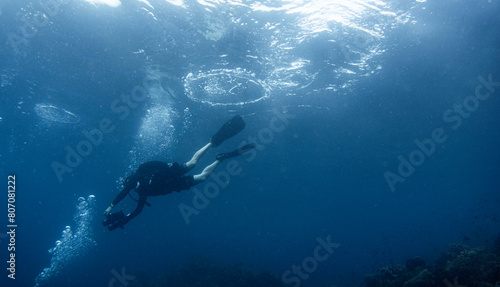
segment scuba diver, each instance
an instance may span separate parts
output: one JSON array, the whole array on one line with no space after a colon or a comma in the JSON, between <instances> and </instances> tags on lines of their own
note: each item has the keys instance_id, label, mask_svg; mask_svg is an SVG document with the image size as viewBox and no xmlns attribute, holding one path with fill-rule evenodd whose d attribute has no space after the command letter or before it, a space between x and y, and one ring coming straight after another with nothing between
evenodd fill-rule
<instances>
[{"instance_id":1,"label":"scuba diver","mask_svg":"<svg viewBox=\"0 0 500 287\"><path fill-rule=\"evenodd\" d=\"M148 196L166 195L174 191L187 190L193 186L202 182L210 176L221 162L226 159L232 158L243 154L255 148L255 144L251 143L244 146L231 152L218 154L215 161L206 167L200 174L192 175L184 175L189 171L195 167L199 160L206 152L211 147L217 147L224 141L234 136L245 128L245 123L240 115L234 117L223 125L216 134L212 137L210 142L196 152L189 161L181 165L177 163L167 163L159 161L152 161L141 164L138 169L123 181L123 189L116 197L104 213L105 218L102 223L111 231L119 227L123 229L125 224L138 215L142 210L145 204L150 204L146 201ZM134 211L125 216L122 211L111 213L112 208L127 196L131 190L135 190L139 196L137 207Z\"/></svg>"}]
</instances>

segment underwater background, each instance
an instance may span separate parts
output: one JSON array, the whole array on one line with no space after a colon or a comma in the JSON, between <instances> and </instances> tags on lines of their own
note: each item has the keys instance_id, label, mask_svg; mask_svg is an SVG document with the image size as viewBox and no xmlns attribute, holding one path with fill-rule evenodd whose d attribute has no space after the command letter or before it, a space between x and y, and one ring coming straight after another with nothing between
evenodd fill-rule
<instances>
[{"instance_id":1,"label":"underwater background","mask_svg":"<svg viewBox=\"0 0 500 287\"><path fill-rule=\"evenodd\" d=\"M500 281L500 182L500 63L500 2L495 0L460 1L294 0L253 1L231 0L58 0L25 1L3 0L0 4L0 98L0 167L4 193L0 197L2 221L0 236L1 286L493 286ZM187 162L195 151L204 146L223 123L237 114L244 116L246 130L206 154L191 175L199 172L219 154L249 142L257 143L255 152L236 158L237 172L224 161L211 179L187 191L147 199L152 204L122 229L109 232L101 223L104 211L121 189L121 180L145 161ZM15 279L9 278L9 258L8 175L15 175ZM414 284L401 284L404 272L413 270L423 279ZM129 196L114 209L131 212L136 204ZM458 257L463 260L457 272L449 263Z\"/></svg>"}]
</instances>

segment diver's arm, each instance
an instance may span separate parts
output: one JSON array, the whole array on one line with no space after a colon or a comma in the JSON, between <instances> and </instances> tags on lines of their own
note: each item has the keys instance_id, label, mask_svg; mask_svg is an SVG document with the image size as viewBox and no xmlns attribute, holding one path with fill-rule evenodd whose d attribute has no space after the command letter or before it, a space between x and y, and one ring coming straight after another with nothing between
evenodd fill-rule
<instances>
[{"instance_id":1,"label":"diver's arm","mask_svg":"<svg viewBox=\"0 0 500 287\"><path fill-rule=\"evenodd\" d=\"M120 201L124 199L131 189L125 188L125 186L122 190L116 197L113 201L108 207L105 211L104 214L106 215L110 213L114 206L120 202Z\"/></svg>"},{"instance_id":2,"label":"diver's arm","mask_svg":"<svg viewBox=\"0 0 500 287\"><path fill-rule=\"evenodd\" d=\"M104 215L106 215L110 214L111 211L114 206L114 204L110 204L106 210L105 209Z\"/></svg>"},{"instance_id":3,"label":"diver's arm","mask_svg":"<svg viewBox=\"0 0 500 287\"><path fill-rule=\"evenodd\" d=\"M128 214L125 218L123 224L125 224L127 223L134 218L141 212L143 208L146 203L147 196L140 196L136 209L131 213Z\"/></svg>"},{"instance_id":4,"label":"diver's arm","mask_svg":"<svg viewBox=\"0 0 500 287\"><path fill-rule=\"evenodd\" d=\"M117 204L122 200L124 199L131 189L127 188L123 188L121 192L115 198L110 206L113 206Z\"/></svg>"},{"instance_id":5,"label":"diver's arm","mask_svg":"<svg viewBox=\"0 0 500 287\"><path fill-rule=\"evenodd\" d=\"M122 191L119 193L107 209L105 210L104 215L106 215L110 213L114 206L118 204L121 200L123 200L130 191L136 187L137 187L138 183L136 179L134 174L130 176L124 181L124 182Z\"/></svg>"}]
</instances>

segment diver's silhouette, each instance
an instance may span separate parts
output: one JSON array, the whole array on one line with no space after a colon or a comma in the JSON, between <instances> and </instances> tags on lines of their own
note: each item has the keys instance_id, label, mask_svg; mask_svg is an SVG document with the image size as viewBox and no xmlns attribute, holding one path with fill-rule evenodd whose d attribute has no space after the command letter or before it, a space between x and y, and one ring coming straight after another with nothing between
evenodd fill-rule
<instances>
[{"instance_id":1,"label":"diver's silhouette","mask_svg":"<svg viewBox=\"0 0 500 287\"><path fill-rule=\"evenodd\" d=\"M227 153L218 154L215 161L204 169L200 174L192 175L184 175L189 171L195 167L199 160L206 152L211 147L217 147L224 141L230 138L240 132L246 126L241 116L235 116L223 125L216 134L212 137L210 142L195 153L189 161L181 165L177 163L167 163L159 161L152 161L144 163L132 174L125 179L123 183L123 189L117 196L104 213L105 217L103 223L110 231L123 226L140 213L147 202L147 197L152 196L165 195L175 191L186 190L193 186L202 182L215 171L216 167L224 160L230 158L238 156L255 148L255 144L248 144L231 152ZM123 212L110 213L113 207L126 197L133 188L138 193L139 197L136 209L131 213L125 216Z\"/></svg>"}]
</instances>

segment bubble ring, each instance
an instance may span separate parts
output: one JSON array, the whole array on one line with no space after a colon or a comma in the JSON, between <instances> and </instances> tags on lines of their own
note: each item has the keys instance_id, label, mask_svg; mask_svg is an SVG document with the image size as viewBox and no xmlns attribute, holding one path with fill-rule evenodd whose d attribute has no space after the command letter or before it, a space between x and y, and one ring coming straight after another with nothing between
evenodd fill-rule
<instances>
[{"instance_id":1,"label":"bubble ring","mask_svg":"<svg viewBox=\"0 0 500 287\"><path fill-rule=\"evenodd\" d=\"M67 110L53 105L40 103L35 105L34 109L37 115L42 118L51 122L58 122L68 124L77 123L81 120L78 116Z\"/></svg>"},{"instance_id":2,"label":"bubble ring","mask_svg":"<svg viewBox=\"0 0 500 287\"><path fill-rule=\"evenodd\" d=\"M266 83L258 78L252 73L240 68L234 69L213 69L206 72L199 71L197 74L189 73L184 79L184 87L188 98L194 101L216 106L230 106L243 105L255 103L268 98L270 89Z\"/></svg>"}]
</instances>

